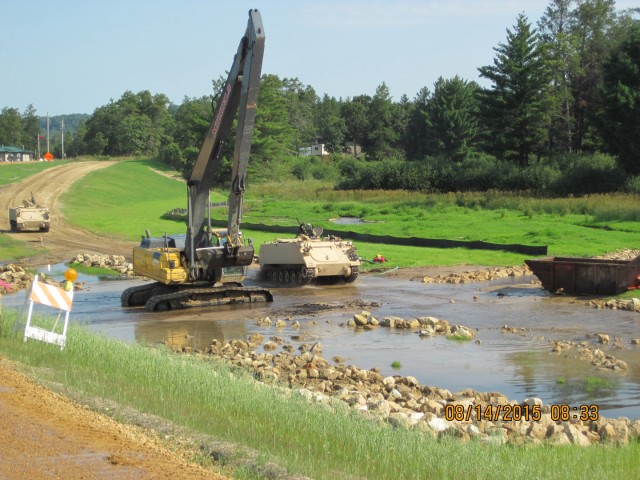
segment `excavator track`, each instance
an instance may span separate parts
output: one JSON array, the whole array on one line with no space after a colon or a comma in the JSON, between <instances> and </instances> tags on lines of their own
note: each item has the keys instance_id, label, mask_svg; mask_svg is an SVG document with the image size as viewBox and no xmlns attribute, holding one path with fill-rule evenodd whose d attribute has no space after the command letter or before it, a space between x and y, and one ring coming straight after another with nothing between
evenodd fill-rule
<instances>
[{"instance_id":1,"label":"excavator track","mask_svg":"<svg viewBox=\"0 0 640 480\"><path fill-rule=\"evenodd\" d=\"M146 303L152 296L165 294L174 291L170 287L158 282L152 282L150 283L136 286L125 289L121 295L121 307L133 307L144 306Z\"/></svg>"},{"instance_id":2,"label":"excavator track","mask_svg":"<svg viewBox=\"0 0 640 480\"><path fill-rule=\"evenodd\" d=\"M149 311L163 311L184 308L190 304L196 304L217 305L243 303L272 302L274 297L269 290L256 287L226 287L221 287L191 288L186 288L168 293L153 295L148 298L144 305L145 309Z\"/></svg>"}]
</instances>

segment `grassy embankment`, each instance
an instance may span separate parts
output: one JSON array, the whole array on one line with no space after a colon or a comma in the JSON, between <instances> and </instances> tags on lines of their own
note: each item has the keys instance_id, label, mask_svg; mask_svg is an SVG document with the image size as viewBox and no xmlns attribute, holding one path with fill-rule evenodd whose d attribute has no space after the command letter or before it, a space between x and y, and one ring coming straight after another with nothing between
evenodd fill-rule
<instances>
[{"instance_id":1,"label":"grassy embankment","mask_svg":"<svg viewBox=\"0 0 640 480\"><path fill-rule=\"evenodd\" d=\"M282 184L249 185L244 216L245 222L295 225L297 219L330 228L382 235L409 236L458 240L479 240L496 243L518 243L530 245L548 245L550 255L591 256L622 248L639 248L640 218L637 195L599 195L579 198L543 199L522 195L495 193L424 194L413 192L353 191L334 191L324 182L288 180L284 189ZM65 215L73 222L100 233L119 235L135 243L147 227L154 234L183 232L183 227L178 223L160 218L169 209L186 206L186 189L182 183L153 172L151 168L165 170L161 164L140 160L119 162L105 171L90 174L63 197ZM522 263L526 256L500 251L420 248L358 243L358 249L363 258L372 258L379 250L391 261L390 265L411 266L468 264L473 265L506 265ZM36 164L16 165L0 168L0 185L19 180L55 164L41 162ZM0 237L0 246L8 259L25 256L23 246ZM342 216L358 217L370 223L351 225L334 225L329 219ZM272 233L245 231L245 235L254 239L257 245L275 238ZM213 201L225 200L228 194L224 188L211 195ZM214 208L213 217L225 220L226 211ZM108 206L96 214L96 205Z\"/></svg>"},{"instance_id":2,"label":"grassy embankment","mask_svg":"<svg viewBox=\"0 0 640 480\"><path fill-rule=\"evenodd\" d=\"M17 183L32 175L53 167L65 164L70 162L68 159L63 161L49 162L28 162L0 163L0 186L6 185L12 183ZM38 192L34 192L35 195Z\"/></svg>"},{"instance_id":3,"label":"grassy embankment","mask_svg":"<svg viewBox=\"0 0 640 480\"><path fill-rule=\"evenodd\" d=\"M582 198L542 199L521 195L492 193L446 194L425 194L413 192L349 191L334 191L325 183L289 181L285 184L248 185L243 221L256 223L295 225L297 219L330 228L382 235L409 236L458 240L479 240L496 243L517 243L529 245L549 245L549 255L591 256L623 248L640 248L640 213L637 195L601 195ZM155 234L184 232L182 224L160 218L167 210L186 207L186 189L184 184L153 172L150 167L163 168L159 165L141 161L120 162L104 171L91 174L63 198L65 215L73 222L93 231L120 235L135 242L147 227ZM358 251L365 258L371 258L380 250L390 261L390 265L411 266L467 264L472 265L504 265L521 264L527 256L501 251L423 248L357 243ZM331 223L328 219L351 215L372 222L358 225L339 225ZM274 234L244 230L245 236L253 238L257 245L274 238ZM222 188L212 195L212 201L226 200L228 192ZM213 218L226 219L226 210L214 209ZM109 205L96 215L95 205Z\"/></svg>"},{"instance_id":4,"label":"grassy embankment","mask_svg":"<svg viewBox=\"0 0 640 480\"><path fill-rule=\"evenodd\" d=\"M323 407L307 403L301 396L288 394L288 389L269 388L256 382L247 374L229 367L214 358L208 359L177 355L166 351L131 345L91 333L76 325L70 327L66 349L62 353L57 347L33 341L24 343L19 335L11 335L17 312L5 311L0 316L0 353L17 362L30 375L49 385L64 385L85 402L90 397L104 398L171 421L197 434L207 434L213 439L250 447L258 452L260 462L275 462L292 472L309 476L315 479L356 478L380 479L471 478L513 479L520 478L553 479L589 478L593 479L636 478L640 467L640 444L636 443L627 446L595 445L587 448L572 446L507 446L475 441L463 443L451 438L436 440L423 432L392 427L388 424L368 419L341 406ZM235 479L262 478L251 469L243 467L232 472ZM226 458L227 465L233 465L234 458Z\"/></svg>"}]
</instances>

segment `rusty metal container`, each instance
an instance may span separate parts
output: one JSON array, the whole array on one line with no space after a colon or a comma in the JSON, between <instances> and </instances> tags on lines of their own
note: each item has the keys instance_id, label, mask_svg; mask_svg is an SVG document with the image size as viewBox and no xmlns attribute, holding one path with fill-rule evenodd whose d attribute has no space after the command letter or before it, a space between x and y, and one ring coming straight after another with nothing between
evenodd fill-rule
<instances>
[{"instance_id":1,"label":"rusty metal container","mask_svg":"<svg viewBox=\"0 0 640 480\"><path fill-rule=\"evenodd\" d=\"M632 260L615 260L571 257L550 257L528 260L524 261L542 283L543 288L553 293L560 292L579 295L612 295L624 292L636 284L640 271L640 256Z\"/></svg>"}]
</instances>

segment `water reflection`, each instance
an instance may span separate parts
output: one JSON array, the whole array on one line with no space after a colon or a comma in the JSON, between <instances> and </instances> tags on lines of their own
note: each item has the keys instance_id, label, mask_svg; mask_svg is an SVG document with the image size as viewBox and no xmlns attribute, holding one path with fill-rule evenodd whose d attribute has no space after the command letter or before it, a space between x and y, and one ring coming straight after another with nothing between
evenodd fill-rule
<instances>
[{"instance_id":1,"label":"water reflection","mask_svg":"<svg viewBox=\"0 0 640 480\"><path fill-rule=\"evenodd\" d=\"M139 309L121 309L120 292L139 281L87 281L86 289L76 293L71 320L87 325L91 329L125 341L152 343L161 341L177 347L205 348L214 337L220 340L245 339L250 333L261 333L266 339L276 334L295 347L300 343L291 339L300 334L306 343L321 341L327 359L339 355L351 364L364 368L379 367L384 375L412 375L425 384L446 388L454 392L470 388L481 391L499 392L518 400L535 396L550 404L598 404L603 415L640 418L640 348L629 345L629 338L640 338L640 314L629 312L591 309L568 298L553 296L529 284L529 279L510 279L466 285L432 284L365 275L352 285L295 288L273 287L274 302L269 304L232 305L151 314ZM431 315L474 328L481 343L452 341L442 337L420 338L415 332L381 327L371 331L354 330L344 325L359 308L355 306L339 307L357 299L381 304L371 310L377 318L392 315L408 318ZM588 334L603 333L624 338L625 348L621 350L600 346L604 350L627 362L630 370L624 375L596 370L588 363L550 351L549 339L595 342ZM264 316L297 319L301 329L292 329L290 320L282 329L257 325L256 321ZM21 307L24 293L5 297L3 305ZM504 324L527 329L526 336L502 333ZM392 362L400 362L401 369L392 369ZM325 309L329 304L340 308Z\"/></svg>"}]
</instances>

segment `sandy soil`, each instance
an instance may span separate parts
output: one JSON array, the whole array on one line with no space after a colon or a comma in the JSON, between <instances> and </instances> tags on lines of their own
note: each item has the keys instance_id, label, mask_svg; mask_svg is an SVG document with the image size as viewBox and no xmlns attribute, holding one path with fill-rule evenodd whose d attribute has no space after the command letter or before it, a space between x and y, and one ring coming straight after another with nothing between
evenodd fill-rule
<instances>
[{"instance_id":1,"label":"sandy soil","mask_svg":"<svg viewBox=\"0 0 640 480\"><path fill-rule=\"evenodd\" d=\"M59 395L30 381L27 377L17 372L11 362L0 356L0 478L4 480L25 479L175 479L179 478L200 479L218 479L223 478L185 460L186 453L167 450L153 437L141 430L121 424L79 406ZM30 243L42 253L19 263L30 266L67 261L80 252L100 254L108 253L130 256L131 243L99 236L66 223L60 213L60 195L89 172L109 166L112 162L82 162L57 166L30 177L20 184L11 184L0 188L1 233ZM9 207L31 197L32 192L38 202L49 206L51 213L51 230L47 233L11 233L6 213Z\"/></svg>"},{"instance_id":2,"label":"sandy soil","mask_svg":"<svg viewBox=\"0 0 640 480\"><path fill-rule=\"evenodd\" d=\"M180 452L171 451L161 445L158 440L140 429L120 424L109 418L82 407L34 383L15 369L11 362L0 356L0 467L0 478L8 480L21 479L39 480L44 479L175 479L179 478L200 479L219 479L223 478L185 460Z\"/></svg>"},{"instance_id":3,"label":"sandy soil","mask_svg":"<svg viewBox=\"0 0 640 480\"><path fill-rule=\"evenodd\" d=\"M92 161L65 164L51 168L29 177L20 183L7 185L0 188L0 233L5 234L17 240L27 241L35 248L43 252L31 258L22 260L21 265L35 266L71 260L76 253L109 254L131 256L132 243L95 234L69 224L62 218L60 196L65 192L77 181L90 172L111 166L113 162L103 161ZM46 233L33 232L11 233L7 212L10 206L16 206L26 199L30 199L32 192L38 203L46 205L50 208L51 224L50 231ZM108 205L96 206L106 208Z\"/></svg>"}]
</instances>

